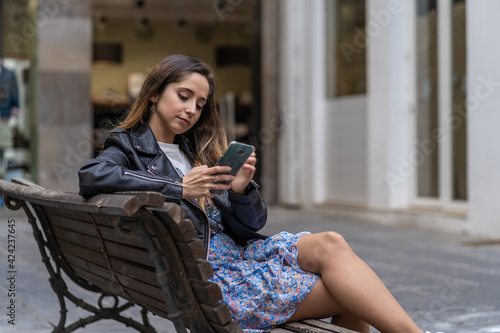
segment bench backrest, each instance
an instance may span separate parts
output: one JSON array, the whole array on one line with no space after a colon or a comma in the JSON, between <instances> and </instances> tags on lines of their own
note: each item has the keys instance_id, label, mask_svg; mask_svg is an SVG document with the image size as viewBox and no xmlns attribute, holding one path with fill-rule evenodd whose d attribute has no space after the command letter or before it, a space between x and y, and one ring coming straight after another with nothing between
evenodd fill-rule
<instances>
[{"instance_id":1,"label":"bench backrest","mask_svg":"<svg viewBox=\"0 0 500 333\"><path fill-rule=\"evenodd\" d=\"M28 216L35 215L45 235L52 259L76 283L89 290L122 297L142 307L155 314L172 320L180 332L184 324L192 332L241 332L240 326L232 320L229 310L221 301L222 295L217 285L208 281L214 274L208 261L204 260L204 248L191 221L184 218L184 213L178 204L165 203L163 195L152 192L142 192L99 195L86 200L76 194L49 190L17 178L11 183L0 179L0 190L8 207L14 209L23 208Z\"/></svg>"}]
</instances>

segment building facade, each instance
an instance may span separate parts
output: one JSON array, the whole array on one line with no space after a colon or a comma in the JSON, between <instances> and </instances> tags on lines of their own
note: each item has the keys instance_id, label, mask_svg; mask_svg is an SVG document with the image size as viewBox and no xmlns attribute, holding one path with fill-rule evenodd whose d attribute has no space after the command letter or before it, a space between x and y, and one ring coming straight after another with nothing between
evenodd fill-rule
<instances>
[{"instance_id":1,"label":"building facade","mask_svg":"<svg viewBox=\"0 0 500 333\"><path fill-rule=\"evenodd\" d=\"M279 3L279 107L286 125L280 133L277 146L279 202L291 205L317 206L325 205L343 216L361 218L388 224L409 225L467 233L482 237L500 237L499 181L500 154L497 146L499 132L495 127L500 116L497 106L500 98L499 62L496 56L498 46L490 36L499 30L493 16L500 4L494 1L432 1L420 0L314 1L308 2L290 0Z\"/></svg>"},{"instance_id":2,"label":"building facade","mask_svg":"<svg viewBox=\"0 0 500 333\"><path fill-rule=\"evenodd\" d=\"M164 48L162 52L188 52L192 54L211 54L216 44L247 45L260 55L251 68L260 74L252 84L231 85L232 77L251 77L249 68L220 68L224 90L236 89L242 97L253 84L254 108L259 125L247 138L259 151L261 189L268 202L294 207L325 208L345 217L359 218L392 225L408 225L473 234L479 237L500 238L500 150L496 147L500 139L498 106L500 101L500 61L496 55L499 47L493 39L500 27L494 17L500 7L499 1L437 0L277 0L253 2L250 18L257 18L257 31L250 37L241 32L243 26L214 29L213 25L192 29L193 41L186 37L190 22L175 16L176 25L163 30L178 29L168 37L176 47ZM93 44L100 38L123 38L111 28L102 36L103 10L98 12L93 1L31 0L18 7L2 11L3 54L13 63L28 62L29 76L26 112L22 122L29 141L31 178L46 187L68 190L77 190L76 170L93 154L96 82L105 83L114 69L99 69L92 62ZM245 7L241 0L210 2L210 10L219 23L230 24L230 15ZM132 46L158 45L153 34L147 35L141 25L141 39ZM129 71L138 72L132 65L139 55L130 53ZM181 48L182 41L188 41L189 48ZM234 24L247 19L234 17ZM197 15L198 24L206 17Z\"/></svg>"}]
</instances>

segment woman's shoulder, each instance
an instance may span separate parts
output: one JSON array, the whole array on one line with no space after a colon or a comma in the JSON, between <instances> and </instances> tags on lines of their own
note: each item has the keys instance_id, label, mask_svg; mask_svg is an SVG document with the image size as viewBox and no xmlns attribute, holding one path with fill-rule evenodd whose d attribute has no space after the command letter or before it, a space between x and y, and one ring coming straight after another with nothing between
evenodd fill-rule
<instances>
[{"instance_id":1,"label":"woman's shoulder","mask_svg":"<svg viewBox=\"0 0 500 333\"><path fill-rule=\"evenodd\" d=\"M109 132L104 142L104 148L106 148L112 146L123 146L126 142L130 142L131 140L130 132L129 131L122 128L115 128Z\"/></svg>"},{"instance_id":2,"label":"woman's shoulder","mask_svg":"<svg viewBox=\"0 0 500 333\"><path fill-rule=\"evenodd\" d=\"M112 130L108 133L107 140L115 140L119 138L125 137L130 137L130 132L131 131L120 128L116 128Z\"/></svg>"},{"instance_id":3,"label":"woman's shoulder","mask_svg":"<svg viewBox=\"0 0 500 333\"><path fill-rule=\"evenodd\" d=\"M118 127L111 131L106 139L104 144L105 148L112 145L119 146L125 146L128 148L134 147L142 151L156 153L157 149L155 145L156 144L156 140L148 125L146 124L141 124L129 129L125 129Z\"/></svg>"}]
</instances>

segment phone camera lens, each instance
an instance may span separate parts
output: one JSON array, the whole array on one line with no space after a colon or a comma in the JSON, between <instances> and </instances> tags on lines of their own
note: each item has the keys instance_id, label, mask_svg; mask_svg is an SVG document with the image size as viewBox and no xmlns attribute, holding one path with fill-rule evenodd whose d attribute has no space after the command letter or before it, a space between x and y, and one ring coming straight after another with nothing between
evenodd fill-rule
<instances>
[{"instance_id":1,"label":"phone camera lens","mask_svg":"<svg viewBox=\"0 0 500 333\"><path fill-rule=\"evenodd\" d=\"M244 149L240 149L236 152L240 155L241 155L245 154L245 150Z\"/></svg>"}]
</instances>

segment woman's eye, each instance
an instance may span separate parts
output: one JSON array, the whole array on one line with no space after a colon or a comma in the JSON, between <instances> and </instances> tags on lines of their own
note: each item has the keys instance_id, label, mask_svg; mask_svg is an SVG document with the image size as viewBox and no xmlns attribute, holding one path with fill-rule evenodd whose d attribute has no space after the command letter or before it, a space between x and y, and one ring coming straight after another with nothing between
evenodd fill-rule
<instances>
[{"instance_id":1,"label":"woman's eye","mask_svg":"<svg viewBox=\"0 0 500 333\"><path fill-rule=\"evenodd\" d=\"M178 94L178 95L180 99L185 101L186 100L189 98L181 94Z\"/></svg>"},{"instance_id":2,"label":"woman's eye","mask_svg":"<svg viewBox=\"0 0 500 333\"><path fill-rule=\"evenodd\" d=\"M199 111L201 111L203 108L203 106L197 104L196 106Z\"/></svg>"}]
</instances>

